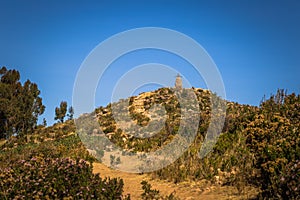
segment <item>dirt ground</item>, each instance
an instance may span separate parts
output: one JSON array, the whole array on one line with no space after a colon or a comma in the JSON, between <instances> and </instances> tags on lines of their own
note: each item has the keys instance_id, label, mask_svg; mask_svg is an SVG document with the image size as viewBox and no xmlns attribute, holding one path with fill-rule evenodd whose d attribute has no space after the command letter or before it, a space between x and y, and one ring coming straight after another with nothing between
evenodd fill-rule
<instances>
[{"instance_id":1,"label":"dirt ground","mask_svg":"<svg viewBox=\"0 0 300 200\"><path fill-rule=\"evenodd\" d=\"M230 199L248 199L255 196L256 192L254 188L245 188L246 194L239 194L236 188L229 186L215 186L205 180L197 182L184 182L177 184L160 180L151 180L150 176L146 174L141 175L132 173L128 173L111 169L103 164L99 163L93 163L93 169L94 173L100 173L101 178L106 176L115 178L118 177L122 178L124 181L124 194L130 194L133 200L137 199L141 199L142 189L140 183L144 180L148 181L152 185L152 189L156 189L160 191L160 193L164 195L168 195L175 191L175 196L176 196L183 200L201 200Z\"/></svg>"}]
</instances>

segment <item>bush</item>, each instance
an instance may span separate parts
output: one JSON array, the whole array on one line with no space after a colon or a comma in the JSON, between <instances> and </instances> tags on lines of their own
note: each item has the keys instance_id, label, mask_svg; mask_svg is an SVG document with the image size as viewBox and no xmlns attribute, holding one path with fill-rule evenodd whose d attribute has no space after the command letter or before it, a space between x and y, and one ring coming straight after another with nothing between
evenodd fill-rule
<instances>
[{"instance_id":1,"label":"bush","mask_svg":"<svg viewBox=\"0 0 300 200\"><path fill-rule=\"evenodd\" d=\"M141 183L143 191L145 191L141 194L141 198L144 200L178 200L178 199L172 192L171 194L164 197L165 196L160 195L160 191L155 189L151 189L152 186L146 181L142 181Z\"/></svg>"},{"instance_id":2,"label":"bush","mask_svg":"<svg viewBox=\"0 0 300 200\"><path fill-rule=\"evenodd\" d=\"M34 143L30 143L22 145L17 145L16 147L3 149L0 152L0 168L3 167L10 166L17 162L17 161L22 159L25 160L31 159L33 157L45 157L53 159L63 157L69 157L75 159L79 157L90 162L95 161L95 158L90 155L82 143L79 137L74 135L69 136L65 137L54 140L45 141L38 144Z\"/></svg>"},{"instance_id":3,"label":"bush","mask_svg":"<svg viewBox=\"0 0 300 200\"><path fill-rule=\"evenodd\" d=\"M129 199L129 195L125 197L122 195L123 191L123 180L114 178L112 179L107 178L103 179L97 174L93 174L91 165L84 160L80 159L75 160L68 158L59 158L55 159L36 157L34 157L29 160L22 160L15 163L13 167L1 169L0 178L0 199L27 199L32 198L61 199L65 198L84 199L121 199L125 198Z\"/></svg>"}]
</instances>

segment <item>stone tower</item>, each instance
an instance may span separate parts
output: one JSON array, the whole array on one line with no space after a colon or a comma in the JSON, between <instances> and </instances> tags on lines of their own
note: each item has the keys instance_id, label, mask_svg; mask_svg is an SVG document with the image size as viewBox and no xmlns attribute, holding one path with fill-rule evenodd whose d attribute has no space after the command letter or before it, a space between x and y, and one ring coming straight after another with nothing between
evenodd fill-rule
<instances>
[{"instance_id":1,"label":"stone tower","mask_svg":"<svg viewBox=\"0 0 300 200\"><path fill-rule=\"evenodd\" d=\"M175 84L175 89L178 90L182 90L182 80L180 75L178 74L177 73Z\"/></svg>"}]
</instances>

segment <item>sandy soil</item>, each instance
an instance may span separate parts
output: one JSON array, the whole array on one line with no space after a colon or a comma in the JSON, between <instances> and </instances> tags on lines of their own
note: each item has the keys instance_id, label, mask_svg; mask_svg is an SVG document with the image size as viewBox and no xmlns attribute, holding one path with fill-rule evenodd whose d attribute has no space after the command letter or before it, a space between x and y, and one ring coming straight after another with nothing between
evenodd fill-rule
<instances>
[{"instance_id":1,"label":"sandy soil","mask_svg":"<svg viewBox=\"0 0 300 200\"><path fill-rule=\"evenodd\" d=\"M100 173L101 178L107 176L116 178L117 177L121 177L124 181L124 194L130 194L133 200L137 199L141 199L140 197L143 191L140 183L144 180L148 181L152 185L152 189L158 189L162 195L170 195L173 191L178 198L185 200L190 200L197 199L201 200L230 199L247 199L254 196L248 194L256 194L255 189L253 188L246 189L247 193L243 195L239 194L236 188L229 186L215 186L211 185L208 181L203 180L198 182L183 182L179 184L175 184L173 183L155 179L156 180L151 180L150 176L146 174L141 175L132 173L128 173L111 169L103 164L99 163L93 163L93 169L94 173Z\"/></svg>"}]
</instances>

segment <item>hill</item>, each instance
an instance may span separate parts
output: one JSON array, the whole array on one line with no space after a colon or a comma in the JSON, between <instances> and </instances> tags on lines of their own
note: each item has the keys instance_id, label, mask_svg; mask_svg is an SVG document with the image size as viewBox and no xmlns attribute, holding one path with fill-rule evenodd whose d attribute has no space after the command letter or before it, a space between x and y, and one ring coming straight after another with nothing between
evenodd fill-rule
<instances>
[{"instance_id":1,"label":"hill","mask_svg":"<svg viewBox=\"0 0 300 200\"><path fill-rule=\"evenodd\" d=\"M159 189L165 198L174 198L171 194L174 190L177 196L183 198L205 199L211 189L212 198L270 198L295 199L299 198L299 178L300 168L299 157L300 95L288 94L281 90L267 100L263 100L259 107L244 105L223 100L207 90L194 88L180 90L180 95L168 88L161 88L152 92L148 92L98 108L93 113L82 115L76 122L76 127L72 120L49 127L40 128L26 138L12 138L1 146L0 160L2 169L9 167L13 168L21 160L26 161L36 157L53 159L69 157L76 160L80 158L88 161L94 165L94 172L105 173L113 177L119 176L124 179L125 185L123 189L123 180L117 179L111 183L112 188L122 188L112 193L119 195L121 190L125 189L125 194L131 192L133 200L139 197L146 199L148 194L149 199L159 196L155 190L149 189L148 185L144 183L144 196L134 194L130 188L137 188L141 180L146 180ZM174 141L177 148L170 148L167 155L180 155L175 159L171 157L161 157L167 163L165 167L152 171L155 160L146 166L144 161L152 160L148 157ZM224 119L224 124L221 135L214 135L208 140L206 136L208 130L218 130L219 123L210 123L215 119L213 110L218 110L216 119ZM206 157L199 155L205 141L209 141L206 148L212 150L205 152ZM122 169L128 171L136 170L140 174L131 174L115 170ZM107 168L102 164L98 164L94 157L111 167ZM118 145L122 150L115 148L112 144ZM139 160L131 159L134 154ZM186 191L192 196L185 196ZM197 124L196 130L192 124ZM211 128L210 124L216 125ZM124 196L118 198L129 198ZM195 137L185 137L191 135ZM184 99L193 99L188 101Z\"/></svg>"}]
</instances>

